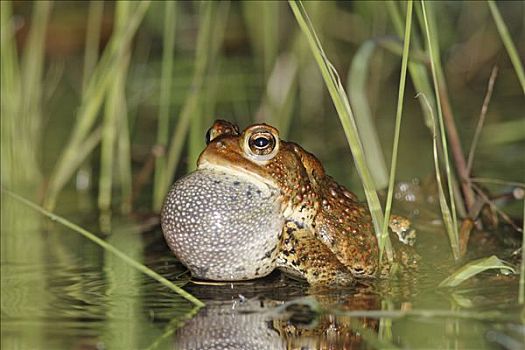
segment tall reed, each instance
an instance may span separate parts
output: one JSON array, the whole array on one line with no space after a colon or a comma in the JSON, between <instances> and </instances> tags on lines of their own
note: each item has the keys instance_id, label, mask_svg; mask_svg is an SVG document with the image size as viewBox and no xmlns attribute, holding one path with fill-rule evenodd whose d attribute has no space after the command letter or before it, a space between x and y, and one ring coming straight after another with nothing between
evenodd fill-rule
<instances>
[{"instance_id":1,"label":"tall reed","mask_svg":"<svg viewBox=\"0 0 525 350\"><path fill-rule=\"evenodd\" d=\"M168 1L165 4L164 23L163 50L161 74L161 79L159 99L159 106L157 136L157 146L161 147L162 151L156 158L155 163L155 169L153 195L153 210L159 211L165 194L165 185L168 181L166 179L167 174L166 169L166 151L168 143L169 131L169 118L172 89L173 69L175 42L176 18L177 11L176 8L176 2Z\"/></svg>"},{"instance_id":2,"label":"tall reed","mask_svg":"<svg viewBox=\"0 0 525 350\"><path fill-rule=\"evenodd\" d=\"M390 217L393 197L395 176L397 165L397 159L400 131L403 107L404 93L405 89L407 69L411 35L412 14L413 6L413 1L409 0L407 4L407 11L405 29L402 62L398 94L394 139L392 150L392 155L387 198L385 206L385 215L382 232L383 239L379 242L384 242L388 234L388 224Z\"/></svg>"},{"instance_id":3,"label":"tall reed","mask_svg":"<svg viewBox=\"0 0 525 350\"><path fill-rule=\"evenodd\" d=\"M102 132L99 185L98 206L103 211L109 211L111 207L114 172L114 168L117 145L117 138L120 138L120 134L128 132L126 112L125 90L125 83L130 57L130 44L122 48L121 60L114 70L107 73L111 75L111 80L108 86L105 105ZM116 2L114 35L118 35L125 30L133 5L131 2ZM120 163L130 161L129 157L127 160L121 159L117 159Z\"/></svg>"},{"instance_id":4,"label":"tall reed","mask_svg":"<svg viewBox=\"0 0 525 350\"><path fill-rule=\"evenodd\" d=\"M430 31L427 16L426 5L426 1L421 1L422 12L423 12L425 35L426 35L428 48L430 55L431 70L434 84L434 88L437 104L438 119L441 141L442 152L447 176L450 202L450 210L452 217L451 222L445 218L448 216L448 208L444 206L445 200L441 194L440 197L440 202L446 225L452 251L455 260L459 259L460 255L459 246L459 237L457 220L452 180L452 175L448 152L448 147L446 133L443 118L439 83L437 74L436 63L439 59L438 53L434 51L434 44L436 40L432 38L432 34ZM435 172L439 172L438 168ZM436 150L434 154L436 155Z\"/></svg>"}]
</instances>

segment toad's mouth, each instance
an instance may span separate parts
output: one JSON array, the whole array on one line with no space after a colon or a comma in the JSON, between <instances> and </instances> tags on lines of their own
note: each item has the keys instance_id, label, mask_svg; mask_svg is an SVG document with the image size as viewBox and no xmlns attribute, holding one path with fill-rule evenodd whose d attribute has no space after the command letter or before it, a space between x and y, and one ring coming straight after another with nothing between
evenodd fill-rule
<instances>
[{"instance_id":1,"label":"toad's mouth","mask_svg":"<svg viewBox=\"0 0 525 350\"><path fill-rule=\"evenodd\" d=\"M238 177L244 181L252 183L259 188L269 194L277 191L280 192L279 188L276 183L272 180L259 175L248 170L241 166L234 166L230 164L226 165L216 161L211 162L208 160L201 160L198 165L198 170L210 170L228 174L233 176Z\"/></svg>"}]
</instances>

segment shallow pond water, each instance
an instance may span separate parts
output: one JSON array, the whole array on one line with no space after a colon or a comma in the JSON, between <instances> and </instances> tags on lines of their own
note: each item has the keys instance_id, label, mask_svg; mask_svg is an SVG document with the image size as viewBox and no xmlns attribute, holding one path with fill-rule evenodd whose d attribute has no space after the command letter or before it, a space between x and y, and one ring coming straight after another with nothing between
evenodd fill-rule
<instances>
[{"instance_id":1,"label":"shallow pond water","mask_svg":"<svg viewBox=\"0 0 525 350\"><path fill-rule=\"evenodd\" d=\"M170 253L157 226L145 232L135 223L127 219L114 218L112 234L105 240L172 280L185 284L185 289L206 303L206 307L198 310L179 296L73 232L29 213L24 223L34 219L39 226L15 232L4 230L1 235L15 234L22 237L29 234L39 238L24 242L29 259L8 260L9 256L2 256L2 349L367 349L380 348L439 349L519 349L525 348L524 308L518 304L517 276L501 276L494 272L483 274L459 287L450 290L437 288L438 283L451 272L451 268L430 262L423 266L417 275L341 289L317 290L276 272L260 280L235 283L214 283L192 280L185 269ZM84 218L85 225L90 226L90 218Z\"/></svg>"}]
</instances>

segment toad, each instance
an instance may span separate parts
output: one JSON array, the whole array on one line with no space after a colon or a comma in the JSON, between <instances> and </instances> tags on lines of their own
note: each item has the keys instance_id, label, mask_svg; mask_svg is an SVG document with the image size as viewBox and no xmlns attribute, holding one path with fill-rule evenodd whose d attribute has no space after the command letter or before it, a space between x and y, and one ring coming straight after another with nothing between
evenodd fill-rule
<instances>
[{"instance_id":1,"label":"toad","mask_svg":"<svg viewBox=\"0 0 525 350\"><path fill-rule=\"evenodd\" d=\"M169 246L195 277L213 280L242 280L263 277L276 268L288 274L305 280L313 285L348 284L360 278L373 277L385 272L379 266L379 249L369 210L354 194L327 175L319 159L295 143L281 140L277 128L264 124L254 124L241 132L237 126L218 119L206 134L206 147L198 159L196 171L176 182L168 194L161 215L161 224ZM389 226L397 235L391 234L397 247L396 257L404 266L414 263L411 247L414 241L414 231L410 229L408 220L392 215Z\"/></svg>"}]
</instances>

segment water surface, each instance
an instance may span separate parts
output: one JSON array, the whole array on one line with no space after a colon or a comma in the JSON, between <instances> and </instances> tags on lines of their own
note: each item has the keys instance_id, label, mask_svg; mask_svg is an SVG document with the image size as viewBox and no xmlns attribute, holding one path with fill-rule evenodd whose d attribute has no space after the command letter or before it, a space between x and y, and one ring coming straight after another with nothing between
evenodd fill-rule
<instances>
[{"instance_id":1,"label":"water surface","mask_svg":"<svg viewBox=\"0 0 525 350\"><path fill-rule=\"evenodd\" d=\"M185 269L169 252L158 227L142 232L138 220L113 218L113 232L106 240L171 280L186 283L185 288L206 303L206 307L198 310L174 293L73 232L32 214L29 209L24 209L26 231L3 231L2 235L32 235L37 238L26 242L25 248L28 254L15 260L2 256L2 349L314 349L362 349L385 348L438 349L521 349L525 346L524 310L517 302L517 277L486 273L452 290L437 288L437 284L451 272L450 267L428 259L417 275L407 275L391 281L362 284L349 288L325 290L313 289L301 282L290 279L278 272L259 280L235 283L214 283L192 280ZM34 220L35 226L27 228L29 219ZM89 226L90 218L81 220Z\"/></svg>"}]
</instances>

